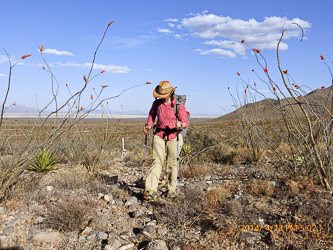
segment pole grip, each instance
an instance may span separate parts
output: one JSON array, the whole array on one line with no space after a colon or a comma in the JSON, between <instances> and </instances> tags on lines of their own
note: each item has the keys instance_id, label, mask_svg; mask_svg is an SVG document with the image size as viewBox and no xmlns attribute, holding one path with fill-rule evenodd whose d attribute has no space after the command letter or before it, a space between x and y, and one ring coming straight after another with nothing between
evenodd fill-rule
<instances>
[{"instance_id":1,"label":"pole grip","mask_svg":"<svg viewBox=\"0 0 333 250\"><path fill-rule=\"evenodd\" d=\"M148 134L149 133L145 134L145 147L147 144L147 136ZM147 125L149 124L145 124L145 128Z\"/></svg>"}]
</instances>

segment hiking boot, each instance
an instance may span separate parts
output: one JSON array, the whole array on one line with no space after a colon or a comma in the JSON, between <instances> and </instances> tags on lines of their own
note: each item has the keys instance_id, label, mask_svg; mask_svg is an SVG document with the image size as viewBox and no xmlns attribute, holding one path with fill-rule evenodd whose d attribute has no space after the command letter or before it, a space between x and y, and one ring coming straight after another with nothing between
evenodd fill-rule
<instances>
[{"instance_id":1,"label":"hiking boot","mask_svg":"<svg viewBox=\"0 0 333 250\"><path fill-rule=\"evenodd\" d=\"M167 194L167 198L175 198L176 194L176 191L174 190L169 190Z\"/></svg>"},{"instance_id":2,"label":"hiking boot","mask_svg":"<svg viewBox=\"0 0 333 250\"><path fill-rule=\"evenodd\" d=\"M146 193L145 198L145 200L153 200L158 197L157 196L157 195L155 191L154 190L150 190Z\"/></svg>"}]
</instances>

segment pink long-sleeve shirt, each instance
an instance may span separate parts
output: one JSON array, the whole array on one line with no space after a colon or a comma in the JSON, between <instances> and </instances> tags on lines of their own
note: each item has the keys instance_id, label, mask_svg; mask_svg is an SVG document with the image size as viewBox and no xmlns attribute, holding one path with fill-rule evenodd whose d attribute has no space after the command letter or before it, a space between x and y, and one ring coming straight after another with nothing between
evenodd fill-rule
<instances>
[{"instance_id":1,"label":"pink long-sleeve shirt","mask_svg":"<svg viewBox=\"0 0 333 250\"><path fill-rule=\"evenodd\" d=\"M157 122L157 127L162 129L166 129L167 127L170 129L175 129L176 127L176 116L174 111L174 107L171 107L171 102L167 104L161 103L158 105L158 111L156 106L156 102L154 102L150 110L149 115L147 121L148 126L152 127L156 116L158 117ZM179 106L178 117L180 122L182 123L186 123L186 126L182 128L184 128L188 127L189 123L186 112L185 106L181 102ZM177 136L177 132L175 131L170 131L166 133L166 137L164 138L163 138L164 134L164 130L159 132L155 134L157 135L163 139L167 140L172 140L176 138ZM174 99L173 102L174 106L176 103L176 99ZM161 100L156 101L161 102Z\"/></svg>"}]
</instances>

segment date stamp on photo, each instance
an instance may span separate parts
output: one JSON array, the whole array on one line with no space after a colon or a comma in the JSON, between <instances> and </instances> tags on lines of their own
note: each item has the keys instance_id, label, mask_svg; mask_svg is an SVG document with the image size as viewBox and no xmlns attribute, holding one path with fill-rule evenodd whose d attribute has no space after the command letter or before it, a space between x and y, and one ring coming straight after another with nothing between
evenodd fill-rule
<instances>
[{"instance_id":1,"label":"date stamp on photo","mask_svg":"<svg viewBox=\"0 0 333 250\"><path fill-rule=\"evenodd\" d=\"M312 232L316 231L316 225L290 225L286 224L288 225L245 225L241 225L241 231L260 231L264 230L268 231L272 231L279 232L277 231L283 232L281 231L290 232L296 231L299 232Z\"/></svg>"}]
</instances>

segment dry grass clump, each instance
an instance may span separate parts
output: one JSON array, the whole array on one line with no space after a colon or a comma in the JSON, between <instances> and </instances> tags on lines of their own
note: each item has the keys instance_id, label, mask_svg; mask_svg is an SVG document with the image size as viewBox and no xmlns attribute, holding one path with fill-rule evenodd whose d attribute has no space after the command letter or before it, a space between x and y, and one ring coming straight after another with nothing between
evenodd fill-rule
<instances>
[{"instance_id":1,"label":"dry grass clump","mask_svg":"<svg viewBox=\"0 0 333 250\"><path fill-rule=\"evenodd\" d=\"M210 190L206 193L205 198L207 201L207 203L208 207L212 207L213 208L223 203L223 201L227 198L231 196L232 189L231 187L227 185L224 185L220 187L215 189Z\"/></svg>"},{"instance_id":2,"label":"dry grass clump","mask_svg":"<svg viewBox=\"0 0 333 250\"><path fill-rule=\"evenodd\" d=\"M213 171L209 168L200 166L196 166L194 167L185 169L181 169L179 172L180 179L185 178L202 178L207 174L211 174L212 172Z\"/></svg>"},{"instance_id":3,"label":"dry grass clump","mask_svg":"<svg viewBox=\"0 0 333 250\"><path fill-rule=\"evenodd\" d=\"M173 203L169 204L162 204L162 206L157 206L156 209L160 221L167 224L173 228L185 230L186 227L192 226L198 223L202 217L203 213L207 206L207 204L204 198L203 192L197 188L186 188L184 191L184 195L176 196Z\"/></svg>"},{"instance_id":4,"label":"dry grass clump","mask_svg":"<svg viewBox=\"0 0 333 250\"><path fill-rule=\"evenodd\" d=\"M212 152L214 162L224 164L232 164L236 163L236 157L238 154L238 153L235 149L230 146L226 144L223 144L219 146L214 148Z\"/></svg>"},{"instance_id":5,"label":"dry grass clump","mask_svg":"<svg viewBox=\"0 0 333 250\"><path fill-rule=\"evenodd\" d=\"M251 182L246 185L246 189L251 193L255 195L260 197L271 196L274 194L275 190L275 188L265 180L258 180L254 179L253 182Z\"/></svg>"},{"instance_id":6,"label":"dry grass clump","mask_svg":"<svg viewBox=\"0 0 333 250\"><path fill-rule=\"evenodd\" d=\"M80 195L63 196L58 199L57 203L47 205L47 211L44 215L46 218L44 222L45 227L50 228L64 232L69 232L77 230L83 230L87 226L89 222L92 218L95 212L94 209L98 206L95 200L89 195L78 194Z\"/></svg>"}]
</instances>

